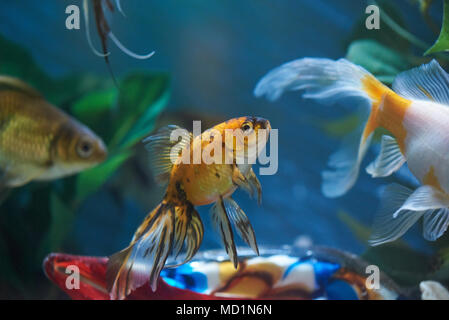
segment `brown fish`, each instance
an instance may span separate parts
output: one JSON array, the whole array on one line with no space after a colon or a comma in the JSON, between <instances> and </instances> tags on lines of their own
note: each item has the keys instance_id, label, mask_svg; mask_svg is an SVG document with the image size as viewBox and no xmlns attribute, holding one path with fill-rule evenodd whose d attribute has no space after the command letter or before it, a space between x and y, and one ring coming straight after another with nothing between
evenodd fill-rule
<instances>
[{"instance_id":1,"label":"brown fish","mask_svg":"<svg viewBox=\"0 0 449 320\"><path fill-rule=\"evenodd\" d=\"M104 142L88 128L46 101L37 91L18 79L7 76L0 76L0 188L6 188L22 186L32 180L52 180L76 173L91 167L105 160L107 153Z\"/></svg>"}]
</instances>

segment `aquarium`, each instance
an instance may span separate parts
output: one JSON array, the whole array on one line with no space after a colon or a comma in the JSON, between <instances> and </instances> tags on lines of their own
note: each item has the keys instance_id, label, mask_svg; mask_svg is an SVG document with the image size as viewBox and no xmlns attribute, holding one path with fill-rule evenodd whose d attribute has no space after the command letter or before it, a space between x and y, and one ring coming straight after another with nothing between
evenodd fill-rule
<instances>
[{"instance_id":1,"label":"aquarium","mask_svg":"<svg viewBox=\"0 0 449 320\"><path fill-rule=\"evenodd\" d=\"M418 0L372 1L308 0L147 1L139 0L0 1L0 299L29 300L107 299L182 300L384 300L449 299L449 154L449 0ZM223 307L224 314L271 314L271 305L260 303ZM195 310L188 304L178 304L177 314L189 315Z\"/></svg>"}]
</instances>

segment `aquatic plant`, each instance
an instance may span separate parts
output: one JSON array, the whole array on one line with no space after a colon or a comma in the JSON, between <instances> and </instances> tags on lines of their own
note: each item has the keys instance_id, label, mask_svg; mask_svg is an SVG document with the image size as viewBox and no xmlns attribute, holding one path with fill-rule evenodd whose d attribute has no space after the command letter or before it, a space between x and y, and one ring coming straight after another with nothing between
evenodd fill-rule
<instances>
[{"instance_id":1,"label":"aquatic plant","mask_svg":"<svg viewBox=\"0 0 449 320\"><path fill-rule=\"evenodd\" d=\"M449 51L449 1L445 0L444 2L443 15L443 21L441 30L438 38L432 47L428 49L425 53L425 55L445 51ZM423 11L426 12L426 10Z\"/></svg>"}]
</instances>

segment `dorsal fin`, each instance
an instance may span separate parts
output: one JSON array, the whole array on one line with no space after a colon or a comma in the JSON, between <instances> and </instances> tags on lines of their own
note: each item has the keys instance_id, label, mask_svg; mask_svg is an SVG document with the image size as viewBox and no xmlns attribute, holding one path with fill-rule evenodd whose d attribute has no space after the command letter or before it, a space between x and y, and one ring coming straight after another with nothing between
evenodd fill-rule
<instances>
[{"instance_id":1,"label":"dorsal fin","mask_svg":"<svg viewBox=\"0 0 449 320\"><path fill-rule=\"evenodd\" d=\"M148 137L143 140L147 149L150 153L151 167L152 172L157 182L161 184L167 183L173 166L170 155L172 149L175 145L179 145L179 152L189 146L192 139L192 134L187 130L175 125L170 125L160 129L156 134ZM174 130L179 130L175 133L178 140L171 141L171 136Z\"/></svg>"},{"instance_id":2,"label":"dorsal fin","mask_svg":"<svg viewBox=\"0 0 449 320\"><path fill-rule=\"evenodd\" d=\"M432 60L431 62L401 73L396 78L393 84L393 90L403 97L408 99L427 100L434 101L449 106L449 76L436 60Z\"/></svg>"},{"instance_id":3,"label":"dorsal fin","mask_svg":"<svg viewBox=\"0 0 449 320\"><path fill-rule=\"evenodd\" d=\"M9 76L0 75L0 91L3 90L16 90L24 93L32 97L36 97L43 98L42 96L37 90L30 86L28 84L17 78Z\"/></svg>"}]
</instances>

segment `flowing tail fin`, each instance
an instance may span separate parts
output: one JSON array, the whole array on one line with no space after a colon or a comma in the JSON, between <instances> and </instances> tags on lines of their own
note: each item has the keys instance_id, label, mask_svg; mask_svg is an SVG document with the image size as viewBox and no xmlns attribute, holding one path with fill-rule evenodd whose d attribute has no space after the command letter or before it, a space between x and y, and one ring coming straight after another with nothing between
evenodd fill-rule
<instances>
[{"instance_id":1,"label":"flowing tail fin","mask_svg":"<svg viewBox=\"0 0 449 320\"><path fill-rule=\"evenodd\" d=\"M303 97L317 100L325 104L342 103L350 103L361 107L363 120L361 125L344 141L341 149L331 156L328 164L331 170L327 170L322 173L323 180L322 191L328 197L337 197L343 195L354 185L359 173L360 165L371 141L373 131L379 126L376 119L378 109L384 95L391 90L380 82L365 69L352 63L345 59L341 59L336 61L322 58L303 58L285 64L271 71L259 81L253 93L257 96L265 96L272 101L276 100L286 91L304 90Z\"/></svg>"},{"instance_id":2,"label":"flowing tail fin","mask_svg":"<svg viewBox=\"0 0 449 320\"><path fill-rule=\"evenodd\" d=\"M164 200L149 214L138 228L130 245L123 250L109 257L106 277L111 299L123 299L134 290L149 281L151 288L155 292L160 272L164 267L169 254L173 253L177 256L184 246L187 252L183 263L189 261L196 253L202 241L203 235L203 226L199 215L190 203L180 206L172 205Z\"/></svg>"}]
</instances>

